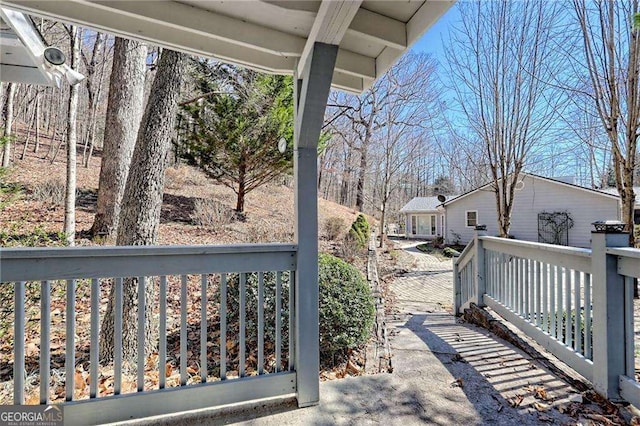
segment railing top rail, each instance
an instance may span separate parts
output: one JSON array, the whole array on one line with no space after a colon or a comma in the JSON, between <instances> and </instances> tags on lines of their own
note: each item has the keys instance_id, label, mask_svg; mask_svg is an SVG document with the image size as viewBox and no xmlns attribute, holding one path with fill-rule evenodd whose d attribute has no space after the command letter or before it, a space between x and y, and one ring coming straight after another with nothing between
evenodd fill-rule
<instances>
[{"instance_id":1,"label":"railing top rail","mask_svg":"<svg viewBox=\"0 0 640 426\"><path fill-rule=\"evenodd\" d=\"M636 259L640 259L640 249L629 247L611 247L606 249L607 254Z\"/></svg>"},{"instance_id":2,"label":"railing top rail","mask_svg":"<svg viewBox=\"0 0 640 426\"><path fill-rule=\"evenodd\" d=\"M286 252L297 251L297 246L293 244L268 243L266 244L244 244L222 245L187 245L183 246L173 245L147 246L107 246L40 248L21 247L11 248L0 248L0 260L7 259L17 259L26 258L30 259L45 258L86 257L156 256L203 255L253 253L278 252Z\"/></svg>"},{"instance_id":3,"label":"railing top rail","mask_svg":"<svg viewBox=\"0 0 640 426\"><path fill-rule=\"evenodd\" d=\"M143 246L63 248L22 248L1 249L0 254L0 282L119 277L242 272L294 270L298 247L291 244L240 244L225 246Z\"/></svg>"},{"instance_id":4,"label":"railing top rail","mask_svg":"<svg viewBox=\"0 0 640 426\"><path fill-rule=\"evenodd\" d=\"M483 241L488 241L507 246L524 248L528 249L539 250L556 253L581 257L590 258L591 254L591 249L585 248L569 247L550 244L533 242L497 237L482 236L478 238Z\"/></svg>"},{"instance_id":5,"label":"railing top rail","mask_svg":"<svg viewBox=\"0 0 640 426\"><path fill-rule=\"evenodd\" d=\"M472 250L475 244L475 240L473 238L467 245L458 257L454 260L455 264L460 265L464 262L466 265L466 259L473 254L473 250Z\"/></svg>"}]
</instances>

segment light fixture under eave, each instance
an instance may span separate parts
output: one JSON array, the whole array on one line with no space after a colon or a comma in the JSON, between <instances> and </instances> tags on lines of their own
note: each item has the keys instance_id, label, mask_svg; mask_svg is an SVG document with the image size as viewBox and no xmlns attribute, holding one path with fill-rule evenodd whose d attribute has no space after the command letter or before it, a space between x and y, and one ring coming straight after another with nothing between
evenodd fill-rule
<instances>
[{"instance_id":1,"label":"light fixture under eave","mask_svg":"<svg viewBox=\"0 0 640 426\"><path fill-rule=\"evenodd\" d=\"M54 65L58 66L63 65L66 61L66 57L60 49L56 47L48 47L43 51L44 58L48 63Z\"/></svg>"}]
</instances>

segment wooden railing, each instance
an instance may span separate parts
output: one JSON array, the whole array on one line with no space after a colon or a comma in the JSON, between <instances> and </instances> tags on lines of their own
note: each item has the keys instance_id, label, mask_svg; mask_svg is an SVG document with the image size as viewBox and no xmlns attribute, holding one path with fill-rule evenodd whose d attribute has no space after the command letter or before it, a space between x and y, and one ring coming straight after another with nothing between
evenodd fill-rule
<instances>
[{"instance_id":1,"label":"wooden railing","mask_svg":"<svg viewBox=\"0 0 640 426\"><path fill-rule=\"evenodd\" d=\"M475 239L471 241L453 262L453 271L458 283L454 287L454 301L455 313L458 314L460 310L469 307L470 303L477 302L477 297L475 281L475 277L477 272L474 266L476 262L475 255Z\"/></svg>"},{"instance_id":2,"label":"wooden railing","mask_svg":"<svg viewBox=\"0 0 640 426\"><path fill-rule=\"evenodd\" d=\"M296 375L294 361L294 297L297 248L292 245L269 244L265 245L155 247L108 247L41 249L0 249L0 284L5 303L10 303L13 292L13 307L4 310L7 322L13 321L13 398L2 403L26 404L64 403L65 424L110 422L296 393ZM100 335L106 305L110 298L114 312L112 352L108 362L100 358ZM123 330L132 326L122 321L135 321L136 353L132 360L123 358ZM132 316L122 318L127 305L136 308ZM157 319L150 326L145 311ZM134 301L123 296L134 293ZM127 292L127 286L135 286L133 292ZM149 335L154 336L149 346Z\"/></svg>"},{"instance_id":3,"label":"wooden railing","mask_svg":"<svg viewBox=\"0 0 640 426\"><path fill-rule=\"evenodd\" d=\"M619 232L620 224L611 225L611 230L603 224L598 224L600 230L592 232L592 249L576 248L490 237L480 229L472 243L454 263L454 294L462 296L455 299L456 314L474 302L480 307L488 306L590 381L598 392L611 399L624 399L640 407L640 384L636 383L634 363L633 302L633 281L640 277L640 250L627 247L629 234ZM471 280L465 271L469 269L469 265L473 265Z\"/></svg>"}]
</instances>

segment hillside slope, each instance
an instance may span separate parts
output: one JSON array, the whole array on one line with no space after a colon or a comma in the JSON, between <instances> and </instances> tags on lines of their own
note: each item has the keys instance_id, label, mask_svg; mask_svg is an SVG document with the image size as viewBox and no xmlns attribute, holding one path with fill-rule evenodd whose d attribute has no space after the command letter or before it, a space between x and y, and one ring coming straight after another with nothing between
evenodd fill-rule
<instances>
[{"instance_id":1,"label":"hillside slope","mask_svg":"<svg viewBox=\"0 0 640 426\"><path fill-rule=\"evenodd\" d=\"M273 182L247 195L245 216L239 218L234 213L235 195L231 189L207 179L200 171L185 165L167 169L159 239L158 244L220 244L258 242L293 242L294 204L294 190L282 181ZM63 228L64 210L65 155L63 146L55 162L42 158L50 151L49 140L45 139L36 155L30 147L24 160L16 159L22 151L24 138L19 137L15 149L18 154L7 179L24 187L20 197L8 205L0 214L0 230L6 235L28 235L60 232ZM97 152L91 160L88 168L78 165L78 193L76 219L77 245L96 244L83 237L83 232L91 227L95 213L101 152ZM327 218L340 217L344 220L345 231L358 214L354 210L319 198L319 218L320 240L325 240L323 224ZM79 163L83 152L80 147L78 153ZM326 246L329 242L325 241L322 245Z\"/></svg>"}]
</instances>

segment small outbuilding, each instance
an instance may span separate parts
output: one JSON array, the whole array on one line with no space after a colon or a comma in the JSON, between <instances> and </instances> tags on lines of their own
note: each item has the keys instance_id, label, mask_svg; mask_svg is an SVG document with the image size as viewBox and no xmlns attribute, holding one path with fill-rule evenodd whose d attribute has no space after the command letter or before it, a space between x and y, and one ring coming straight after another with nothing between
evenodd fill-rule
<instances>
[{"instance_id":1,"label":"small outbuilding","mask_svg":"<svg viewBox=\"0 0 640 426\"><path fill-rule=\"evenodd\" d=\"M406 235L407 238L417 238L432 239L440 236L444 237L445 233L445 211L442 204L446 199L442 196L434 197L416 197L409 201L399 212L404 215Z\"/></svg>"},{"instance_id":2,"label":"small outbuilding","mask_svg":"<svg viewBox=\"0 0 640 426\"><path fill-rule=\"evenodd\" d=\"M580 247L589 247L593 221L619 219L621 211L619 197L614 194L528 173L524 173L518 176L511 219L510 235L517 239L522 240ZM474 236L476 224L486 224L488 235L498 235L496 201L491 182L476 189L444 202L445 239L447 243L468 243Z\"/></svg>"}]
</instances>

